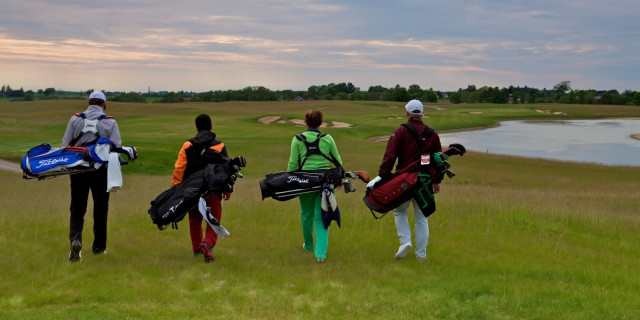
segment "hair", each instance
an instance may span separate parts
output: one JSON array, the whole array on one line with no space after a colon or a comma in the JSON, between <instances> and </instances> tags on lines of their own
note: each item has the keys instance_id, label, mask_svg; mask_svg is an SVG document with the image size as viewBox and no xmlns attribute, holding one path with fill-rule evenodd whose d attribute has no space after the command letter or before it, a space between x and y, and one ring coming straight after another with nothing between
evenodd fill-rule
<instances>
[{"instance_id":1,"label":"hair","mask_svg":"<svg viewBox=\"0 0 640 320\"><path fill-rule=\"evenodd\" d=\"M305 121L306 125L310 128L318 128L323 122L323 116L321 112L322 111L315 110L311 110L306 113L305 117Z\"/></svg>"},{"instance_id":2,"label":"hair","mask_svg":"<svg viewBox=\"0 0 640 320\"><path fill-rule=\"evenodd\" d=\"M103 104L104 102L105 104L105 101L101 99L95 98L91 98L88 103L90 104L88 105L98 105L98 106Z\"/></svg>"},{"instance_id":3,"label":"hair","mask_svg":"<svg viewBox=\"0 0 640 320\"><path fill-rule=\"evenodd\" d=\"M212 128L212 124L210 116L206 114L199 114L195 119L195 124L198 131L202 131L205 130L210 131Z\"/></svg>"}]
</instances>

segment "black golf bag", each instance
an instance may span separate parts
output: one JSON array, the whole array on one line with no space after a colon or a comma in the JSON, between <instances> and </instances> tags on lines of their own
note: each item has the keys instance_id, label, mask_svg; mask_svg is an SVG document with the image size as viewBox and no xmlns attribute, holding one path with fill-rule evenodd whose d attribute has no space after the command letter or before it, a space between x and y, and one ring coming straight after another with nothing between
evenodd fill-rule
<instances>
[{"instance_id":1,"label":"black golf bag","mask_svg":"<svg viewBox=\"0 0 640 320\"><path fill-rule=\"evenodd\" d=\"M328 169L318 170L295 171L291 172L282 171L268 174L259 182L263 199L270 197L276 200L283 201L289 200L294 198L301 194L308 193L321 190L324 183L328 180L334 188L342 184L342 178L346 175L342 167Z\"/></svg>"},{"instance_id":2,"label":"black golf bag","mask_svg":"<svg viewBox=\"0 0 640 320\"><path fill-rule=\"evenodd\" d=\"M218 163L212 163L208 164L203 168L189 175L182 183L178 184L163 192L150 202L151 205L148 211L153 223L157 225L160 230L164 230L170 223L177 229L177 223L182 220L189 211L198 205L200 197L205 198L214 193L224 193L233 191L233 187L237 178L242 176L239 172L241 166L245 165L243 156L232 160L222 155ZM243 159L238 161L239 158Z\"/></svg>"}]
</instances>

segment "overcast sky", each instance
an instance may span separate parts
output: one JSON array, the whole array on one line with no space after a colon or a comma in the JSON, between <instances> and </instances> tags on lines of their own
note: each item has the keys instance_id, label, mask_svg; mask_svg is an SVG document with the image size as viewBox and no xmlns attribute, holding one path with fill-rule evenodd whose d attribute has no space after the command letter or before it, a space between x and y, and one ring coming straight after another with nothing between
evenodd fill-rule
<instances>
[{"instance_id":1,"label":"overcast sky","mask_svg":"<svg viewBox=\"0 0 640 320\"><path fill-rule=\"evenodd\" d=\"M200 91L235 89L251 86L264 86L273 90L306 90L310 85L350 82L364 90L374 85L407 87L415 83L424 89L455 90L469 85L506 87L510 85L549 88L567 79L573 89L611 89L640 91L640 6L636 0L595 1L591 0L541 1L495 0L458 1L398 0L391 1L263 0L250 1L174 0L3 0L0 9L0 83L32 90L50 87L62 90L148 91Z\"/></svg>"}]
</instances>

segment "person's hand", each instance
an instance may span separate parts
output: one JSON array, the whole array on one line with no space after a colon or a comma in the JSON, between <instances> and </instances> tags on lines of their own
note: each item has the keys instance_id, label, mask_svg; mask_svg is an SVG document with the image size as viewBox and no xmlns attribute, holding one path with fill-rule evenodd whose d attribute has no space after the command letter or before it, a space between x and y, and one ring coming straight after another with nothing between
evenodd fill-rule
<instances>
[{"instance_id":1,"label":"person's hand","mask_svg":"<svg viewBox=\"0 0 640 320\"><path fill-rule=\"evenodd\" d=\"M432 186L434 194L439 192L440 190L440 184L434 184L436 183L432 184Z\"/></svg>"},{"instance_id":2,"label":"person's hand","mask_svg":"<svg viewBox=\"0 0 640 320\"><path fill-rule=\"evenodd\" d=\"M231 193L223 193L222 195L222 199L225 200L229 200L230 198Z\"/></svg>"},{"instance_id":3,"label":"person's hand","mask_svg":"<svg viewBox=\"0 0 640 320\"><path fill-rule=\"evenodd\" d=\"M369 189L369 190L373 188L377 182L379 182L382 178L380 176L376 176L376 177L370 180L367 184L367 189Z\"/></svg>"}]
</instances>

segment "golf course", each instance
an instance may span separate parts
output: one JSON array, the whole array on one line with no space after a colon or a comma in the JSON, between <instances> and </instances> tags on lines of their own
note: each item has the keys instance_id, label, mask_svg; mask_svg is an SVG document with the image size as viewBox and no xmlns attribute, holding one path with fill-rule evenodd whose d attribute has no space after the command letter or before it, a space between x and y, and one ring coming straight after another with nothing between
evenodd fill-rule
<instances>
[{"instance_id":1,"label":"golf course","mask_svg":"<svg viewBox=\"0 0 640 320\"><path fill-rule=\"evenodd\" d=\"M609 166L497 155L472 151L449 160L456 177L444 180L436 197L437 211L429 217L430 235L426 262L417 261L412 252L403 260L393 259L399 244L392 213L376 221L363 202L365 183L353 180L356 192L335 191L343 226L330 225L327 262L320 264L303 247L298 199L282 202L261 197L259 182L266 174L286 170L292 137L306 129L298 123L311 108L322 111L327 126L320 129L334 137L346 170L365 170L375 178L385 150L385 138L406 119L403 102L299 101L152 104L107 102L107 113L117 120L124 145L137 146L140 158L122 168L124 187L110 195L107 254L93 255L89 249L93 236L92 201L85 216L82 261L69 263L69 176L40 181L23 179L21 173L0 170L0 319L640 319L640 167ZM210 114L217 137L224 142L231 157L242 155L248 160L230 200L222 202L222 224L232 234L214 247L215 262L207 264L191 250L187 218L178 224L178 229L158 230L147 214L150 201L170 186L174 162L183 143L195 135L194 117L203 113ZM640 118L640 106L538 104L439 104L425 105L425 122L440 133L496 126L500 120L549 119ZM52 100L20 102L0 102L0 159L17 163L30 148L46 142L58 148L71 114L86 110L86 100Z\"/></svg>"}]
</instances>

